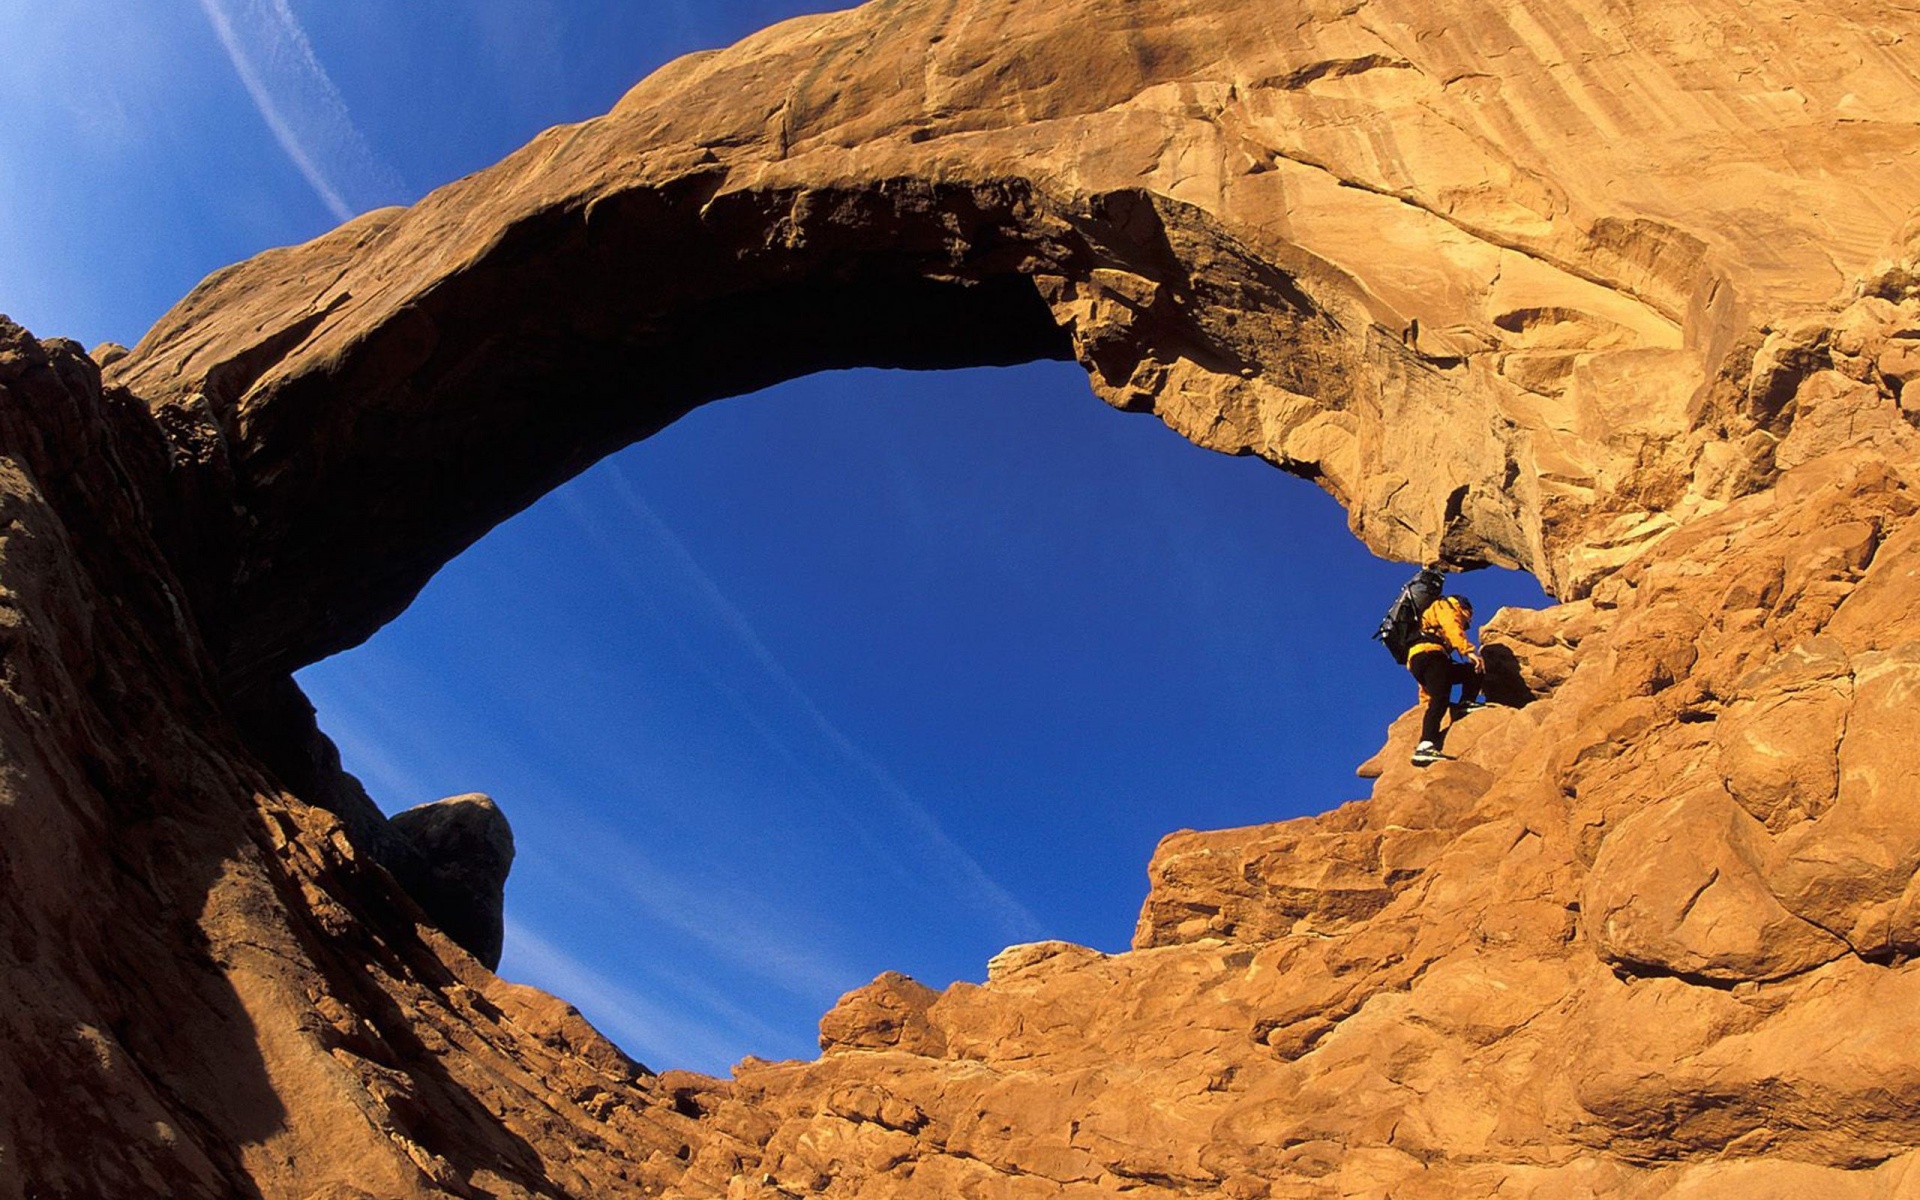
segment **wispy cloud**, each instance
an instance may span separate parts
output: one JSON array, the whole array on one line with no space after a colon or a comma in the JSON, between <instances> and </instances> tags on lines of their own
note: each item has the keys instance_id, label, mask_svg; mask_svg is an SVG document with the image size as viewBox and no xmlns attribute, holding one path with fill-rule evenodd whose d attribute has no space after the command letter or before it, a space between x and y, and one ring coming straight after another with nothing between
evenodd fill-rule
<instances>
[{"instance_id":1,"label":"wispy cloud","mask_svg":"<svg viewBox=\"0 0 1920 1200\"><path fill-rule=\"evenodd\" d=\"M293 163L335 219L345 221L373 203L396 201L403 189L394 173L380 163L351 119L346 103L319 60L287 0L200 0L201 6L260 115Z\"/></svg>"},{"instance_id":2,"label":"wispy cloud","mask_svg":"<svg viewBox=\"0 0 1920 1200\"><path fill-rule=\"evenodd\" d=\"M864 776L906 834L903 846L919 860L908 875L931 879L958 894L963 901L993 919L1001 935L1014 940L1029 940L1040 935L1042 924L947 834L936 818L879 762L847 736L791 675L747 619L616 466L609 464L605 472L620 500L664 550L707 610L731 635L824 743L858 774ZM567 506L585 531L607 553L605 540L586 517L585 506L575 502ZM630 572L615 560L612 564L635 587ZM757 720L753 722L765 735L766 727Z\"/></svg>"},{"instance_id":3,"label":"wispy cloud","mask_svg":"<svg viewBox=\"0 0 1920 1200\"><path fill-rule=\"evenodd\" d=\"M361 647L355 654L329 660L324 668L311 668L297 675L299 684L317 710L323 732L335 743L346 768L355 774L385 811L396 811L473 788L474 768L469 762L450 760L423 727L433 690L422 686L407 663L391 661L376 647Z\"/></svg>"},{"instance_id":4,"label":"wispy cloud","mask_svg":"<svg viewBox=\"0 0 1920 1200\"><path fill-rule=\"evenodd\" d=\"M717 872L691 880L684 871L664 869L621 836L576 812L568 823L576 836L564 853L573 878L594 880L596 896L617 892L632 912L693 942L712 958L805 1000L830 999L863 980L853 968L811 948L824 940L791 907L727 884Z\"/></svg>"},{"instance_id":5,"label":"wispy cloud","mask_svg":"<svg viewBox=\"0 0 1920 1200\"><path fill-rule=\"evenodd\" d=\"M760 1039L774 1032L749 1017L745 1029L722 1027L692 1011L679 1011L614 980L586 965L522 923L510 919L506 921L502 965L504 975L538 979L541 988L567 1000L628 1053L657 1067L684 1067L720 1073L744 1054L743 1045L768 1045Z\"/></svg>"},{"instance_id":6,"label":"wispy cloud","mask_svg":"<svg viewBox=\"0 0 1920 1200\"><path fill-rule=\"evenodd\" d=\"M325 716L323 733L333 741L345 765L387 811L398 811L451 793L434 786L407 761L409 754L398 742L394 725L378 716L375 711L344 694L304 681L311 698Z\"/></svg>"},{"instance_id":7,"label":"wispy cloud","mask_svg":"<svg viewBox=\"0 0 1920 1200\"><path fill-rule=\"evenodd\" d=\"M687 663L760 740L763 746L787 768L790 779L813 779L812 773L790 742L718 668L697 650L685 623L660 610L649 580L630 561L618 538L604 528L595 511L573 488L563 488L555 498L596 552L605 568L625 587L636 602L636 611L651 620L664 638L676 647ZM907 885L925 884L924 877L887 850L844 789L829 787L814 779L808 798L817 804L817 810L839 818L843 831L896 879ZM797 805L801 797L791 796L788 803Z\"/></svg>"}]
</instances>

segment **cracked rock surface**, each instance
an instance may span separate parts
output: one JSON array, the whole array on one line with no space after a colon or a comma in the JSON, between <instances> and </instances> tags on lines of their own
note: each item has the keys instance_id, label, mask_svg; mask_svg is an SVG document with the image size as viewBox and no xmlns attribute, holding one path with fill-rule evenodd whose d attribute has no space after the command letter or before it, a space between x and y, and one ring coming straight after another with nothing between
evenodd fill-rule
<instances>
[{"instance_id":1,"label":"cracked rock surface","mask_svg":"<svg viewBox=\"0 0 1920 1200\"><path fill-rule=\"evenodd\" d=\"M0 1197L1082 1197L1900 1197L1920 1188L1920 967L1920 520L1919 12L1882 3L1224 5L1218 0L877 0L668 65L601 119L549 131L494 169L209 277L130 352L0 329ZM826 1013L816 1062L743 1062L726 1081L634 1064L563 1001L492 977L454 912L488 907L512 840L491 806L429 851L373 813L288 681L291 670L367 637L466 544L587 464L705 402L823 367L1010 362L1075 357L1102 400L1318 481L1379 553L1528 567L1564 602L1488 623L1516 672L1511 698L1449 732L1450 762L1411 768L1412 715L1394 725L1365 798L1283 825L1169 835L1155 856L1133 950L1112 956L1057 941L1007 949L978 986L882 976ZM473 893L440 910L409 879L426 871Z\"/></svg>"}]
</instances>

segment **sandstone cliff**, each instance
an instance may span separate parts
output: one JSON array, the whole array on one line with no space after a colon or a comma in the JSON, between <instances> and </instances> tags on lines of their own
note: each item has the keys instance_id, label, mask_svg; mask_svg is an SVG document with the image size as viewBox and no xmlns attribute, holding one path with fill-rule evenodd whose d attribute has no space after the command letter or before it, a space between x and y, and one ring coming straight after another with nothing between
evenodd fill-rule
<instances>
[{"instance_id":1,"label":"sandstone cliff","mask_svg":"<svg viewBox=\"0 0 1920 1200\"><path fill-rule=\"evenodd\" d=\"M491 171L212 276L102 376L80 348L0 325L0 746L0 978L0 1195L523 1196L1899 1196L1920 1190L1920 1062L1905 1015L1920 998L1920 801L1909 765L1920 738L1920 473L1913 413L1920 408L1920 11L1888 5L1292 4L1253 10L1213 0L880 0L672 64L595 122L549 132ZM1496 623L1536 699L1469 718L1450 739L1456 760L1416 774L1397 728L1367 801L1280 826L1169 837L1130 954L1048 943L1007 950L981 987L882 977L825 1016L818 1062L742 1064L729 1081L639 1069L556 999L500 982L436 926L487 952L427 881L482 895L491 885L380 819L332 755L287 675L390 619L440 564L547 487L703 402L821 367L1003 362L1075 356L1108 402L1319 481L1380 553L1527 566L1566 602Z\"/></svg>"}]
</instances>

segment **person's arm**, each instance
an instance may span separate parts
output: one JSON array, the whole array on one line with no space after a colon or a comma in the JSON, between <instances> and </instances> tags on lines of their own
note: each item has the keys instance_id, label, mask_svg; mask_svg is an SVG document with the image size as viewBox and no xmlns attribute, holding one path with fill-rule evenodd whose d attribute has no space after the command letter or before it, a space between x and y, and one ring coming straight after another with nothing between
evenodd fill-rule
<instances>
[{"instance_id":1,"label":"person's arm","mask_svg":"<svg viewBox=\"0 0 1920 1200\"><path fill-rule=\"evenodd\" d=\"M1479 667L1481 663L1480 653L1467 634L1468 619L1458 604L1447 604L1438 615L1439 632L1449 647Z\"/></svg>"}]
</instances>

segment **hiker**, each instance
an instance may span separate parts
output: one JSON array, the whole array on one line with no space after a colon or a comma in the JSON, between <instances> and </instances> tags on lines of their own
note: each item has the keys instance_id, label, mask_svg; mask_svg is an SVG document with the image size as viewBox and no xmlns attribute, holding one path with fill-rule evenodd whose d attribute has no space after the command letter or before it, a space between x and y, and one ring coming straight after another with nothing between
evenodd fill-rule
<instances>
[{"instance_id":1,"label":"hiker","mask_svg":"<svg viewBox=\"0 0 1920 1200\"><path fill-rule=\"evenodd\" d=\"M1407 652L1406 666L1418 683L1420 696L1425 704L1421 736L1411 758L1414 766L1426 766L1444 757L1439 746L1442 719L1450 709L1454 720L1485 707L1480 698L1484 677L1484 661L1467 633L1473 614L1472 603L1462 596L1440 596L1425 607ZM1455 684L1463 689L1457 705L1451 699ZM1466 661L1455 661L1456 652Z\"/></svg>"}]
</instances>

